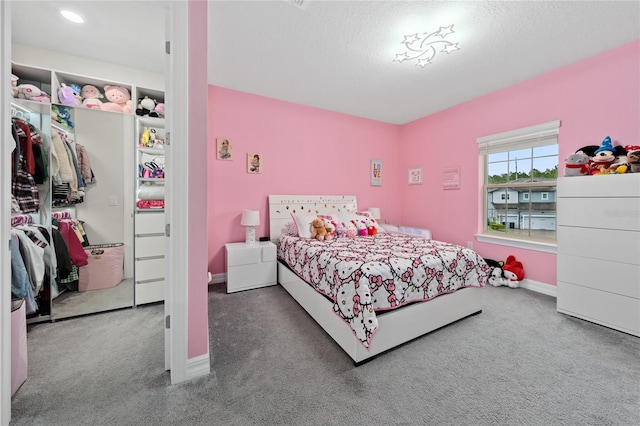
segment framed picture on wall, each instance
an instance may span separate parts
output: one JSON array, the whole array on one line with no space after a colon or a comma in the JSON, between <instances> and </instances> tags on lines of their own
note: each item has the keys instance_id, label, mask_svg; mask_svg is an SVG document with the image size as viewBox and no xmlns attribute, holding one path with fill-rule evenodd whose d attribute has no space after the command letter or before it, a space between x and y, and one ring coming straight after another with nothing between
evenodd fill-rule
<instances>
[{"instance_id":1,"label":"framed picture on wall","mask_svg":"<svg viewBox=\"0 0 640 426\"><path fill-rule=\"evenodd\" d=\"M231 139L221 138L216 138L216 144L217 160L232 160L233 143Z\"/></svg>"},{"instance_id":2,"label":"framed picture on wall","mask_svg":"<svg viewBox=\"0 0 640 426\"><path fill-rule=\"evenodd\" d=\"M423 183L423 169L421 168L412 168L408 170L408 183L411 185L418 185Z\"/></svg>"},{"instance_id":3,"label":"framed picture on wall","mask_svg":"<svg viewBox=\"0 0 640 426\"><path fill-rule=\"evenodd\" d=\"M262 154L258 153L247 153L247 172L253 174L258 174L262 173Z\"/></svg>"},{"instance_id":4,"label":"framed picture on wall","mask_svg":"<svg viewBox=\"0 0 640 426\"><path fill-rule=\"evenodd\" d=\"M382 186L382 160L371 160L370 171L370 182L371 186Z\"/></svg>"}]
</instances>

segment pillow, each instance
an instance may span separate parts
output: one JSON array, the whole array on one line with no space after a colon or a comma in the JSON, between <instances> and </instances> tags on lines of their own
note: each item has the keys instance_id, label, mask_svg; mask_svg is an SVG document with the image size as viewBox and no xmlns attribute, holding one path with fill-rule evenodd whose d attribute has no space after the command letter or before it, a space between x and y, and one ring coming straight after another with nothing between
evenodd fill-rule
<instances>
[{"instance_id":1,"label":"pillow","mask_svg":"<svg viewBox=\"0 0 640 426\"><path fill-rule=\"evenodd\" d=\"M311 238L311 230L310 226L312 221L318 217L323 218L327 222L336 221L332 215L321 214L303 213L293 213L292 211L291 216L294 221L297 228L297 235L301 237L307 238Z\"/></svg>"},{"instance_id":2,"label":"pillow","mask_svg":"<svg viewBox=\"0 0 640 426\"><path fill-rule=\"evenodd\" d=\"M347 223L352 221L352 220L356 221L361 220L371 220L378 233L386 232L384 228L380 225L376 219L375 220L367 210L363 212L350 212L338 213L339 220L346 224Z\"/></svg>"},{"instance_id":3,"label":"pillow","mask_svg":"<svg viewBox=\"0 0 640 426\"><path fill-rule=\"evenodd\" d=\"M282 233L288 235L298 236L298 232L297 227L294 221L288 221L284 226L282 230Z\"/></svg>"}]
</instances>

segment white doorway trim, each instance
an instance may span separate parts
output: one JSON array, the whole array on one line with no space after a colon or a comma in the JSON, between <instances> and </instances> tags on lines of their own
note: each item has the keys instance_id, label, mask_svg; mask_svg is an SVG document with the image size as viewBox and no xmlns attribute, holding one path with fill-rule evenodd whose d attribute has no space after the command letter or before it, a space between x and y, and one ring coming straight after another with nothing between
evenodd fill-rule
<instances>
[{"instance_id":1,"label":"white doorway trim","mask_svg":"<svg viewBox=\"0 0 640 426\"><path fill-rule=\"evenodd\" d=\"M9 240L10 236L10 160L12 148L8 143L12 138L10 131L10 97L8 84L0 84L0 183L0 245L0 302L0 424L4 426L9 424L11 417L11 289ZM0 9L0 82L6 83L10 81L11 67L11 2L1 1Z\"/></svg>"}]
</instances>

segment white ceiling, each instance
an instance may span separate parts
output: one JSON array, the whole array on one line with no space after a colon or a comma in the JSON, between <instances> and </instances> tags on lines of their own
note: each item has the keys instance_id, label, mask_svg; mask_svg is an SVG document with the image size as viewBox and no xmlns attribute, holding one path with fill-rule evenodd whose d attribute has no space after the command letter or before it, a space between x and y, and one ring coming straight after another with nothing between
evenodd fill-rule
<instances>
[{"instance_id":1,"label":"white ceiling","mask_svg":"<svg viewBox=\"0 0 640 426\"><path fill-rule=\"evenodd\" d=\"M209 84L390 123L403 124L640 38L640 1L361 1L270 0L266 1L209 1ZM13 18L12 31L15 42L156 72L164 70L164 17L167 1L26 1L12 1ZM438 52L429 66L417 66L414 61L392 62L396 55L405 51L402 41L406 35L430 33L453 24L455 32L439 39L458 43L459 49L449 54ZM57 12L65 6L85 15L86 25L68 24ZM611 79L617 70L611 69Z\"/></svg>"}]
</instances>

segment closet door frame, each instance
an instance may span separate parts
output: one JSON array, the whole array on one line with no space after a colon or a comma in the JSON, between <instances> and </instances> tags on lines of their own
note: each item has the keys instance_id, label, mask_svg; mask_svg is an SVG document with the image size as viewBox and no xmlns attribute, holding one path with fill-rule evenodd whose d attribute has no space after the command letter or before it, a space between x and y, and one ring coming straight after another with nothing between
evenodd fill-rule
<instances>
[{"instance_id":1,"label":"closet door frame","mask_svg":"<svg viewBox=\"0 0 640 426\"><path fill-rule=\"evenodd\" d=\"M0 139L0 183L0 242L1 246L0 253L0 370L0 425L8 425L11 418L11 313L10 309L11 299L11 284L9 243L10 239L10 197L11 193L10 184L10 150L9 141L12 137L10 131L10 96L8 84L0 84L0 128L2 133ZM10 82L11 64L11 2L1 1L0 6L0 82Z\"/></svg>"}]
</instances>

